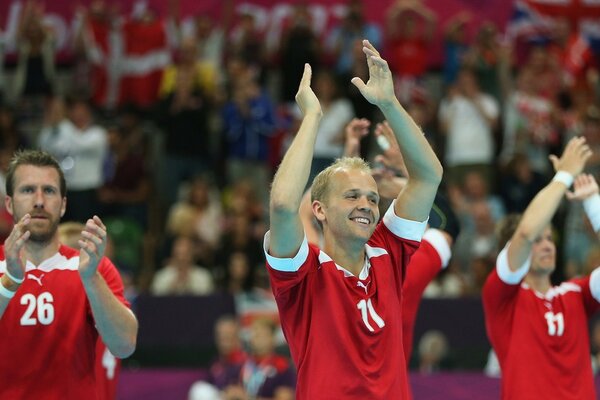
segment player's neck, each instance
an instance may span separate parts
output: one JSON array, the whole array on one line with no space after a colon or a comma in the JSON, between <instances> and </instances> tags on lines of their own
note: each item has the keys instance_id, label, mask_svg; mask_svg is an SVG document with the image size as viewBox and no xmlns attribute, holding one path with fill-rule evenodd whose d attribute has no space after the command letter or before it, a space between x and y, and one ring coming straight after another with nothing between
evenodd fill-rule
<instances>
[{"instance_id":1,"label":"player's neck","mask_svg":"<svg viewBox=\"0 0 600 400\"><path fill-rule=\"evenodd\" d=\"M552 286L549 276L544 274L535 274L529 273L525 278L525 283L527 283L531 288L540 293L545 294Z\"/></svg>"},{"instance_id":2,"label":"player's neck","mask_svg":"<svg viewBox=\"0 0 600 400\"><path fill-rule=\"evenodd\" d=\"M28 241L25 246L24 251L26 259L32 263L37 266L41 264L45 260L51 257L58 252L59 244L58 237L55 236L50 242L42 243Z\"/></svg>"},{"instance_id":3,"label":"player's neck","mask_svg":"<svg viewBox=\"0 0 600 400\"><path fill-rule=\"evenodd\" d=\"M359 275L364 266L365 256L364 243L361 247L343 246L334 240L333 245L330 241L326 241L323 249L327 255L329 255L336 264L344 268L356 276L360 276Z\"/></svg>"}]
</instances>

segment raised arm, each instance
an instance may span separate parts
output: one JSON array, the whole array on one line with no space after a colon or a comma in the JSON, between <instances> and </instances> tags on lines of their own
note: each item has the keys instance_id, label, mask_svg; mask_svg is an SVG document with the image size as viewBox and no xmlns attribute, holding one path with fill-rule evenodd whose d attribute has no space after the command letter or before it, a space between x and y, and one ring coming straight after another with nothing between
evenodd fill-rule
<instances>
[{"instance_id":1,"label":"raised arm","mask_svg":"<svg viewBox=\"0 0 600 400\"><path fill-rule=\"evenodd\" d=\"M579 174L574 181L574 190L566 193L567 198L572 201L581 201L587 216L596 234L600 238L600 197L598 184L592 174Z\"/></svg>"},{"instance_id":2,"label":"raised arm","mask_svg":"<svg viewBox=\"0 0 600 400\"><path fill-rule=\"evenodd\" d=\"M82 233L82 237L79 241L80 251L80 257L79 272L85 292L88 298L96 326L103 341L115 357L124 358L130 356L135 350L137 340L138 324L137 320L132 312L116 298L98 269L101 260L103 256L107 241L107 235L106 228L99 217L95 216L88 220Z\"/></svg>"},{"instance_id":3,"label":"raised arm","mask_svg":"<svg viewBox=\"0 0 600 400\"><path fill-rule=\"evenodd\" d=\"M299 214L300 203L308 180L318 127L322 114L320 103L310 86L312 71L310 65L306 64L303 76L296 97L296 101L302 112L303 118L298 132L282 161L274 178L271 190L270 207L270 227L271 235L269 253L276 257L282 258L293 257L299 249L304 237L303 229Z\"/></svg>"},{"instance_id":4,"label":"raised arm","mask_svg":"<svg viewBox=\"0 0 600 400\"><path fill-rule=\"evenodd\" d=\"M561 200L567 191L574 177L580 174L592 152L583 137L575 137L569 141L560 159L550 156L557 173L551 182L536 195L526 209L516 230L511 239L511 243L508 249L508 263L511 271L515 271L521 267L529 257L533 243L536 239L549 224L559 205Z\"/></svg>"},{"instance_id":5,"label":"raised arm","mask_svg":"<svg viewBox=\"0 0 600 400\"><path fill-rule=\"evenodd\" d=\"M390 125L402 150L407 170L410 177L404 190L398 195L395 210L396 215L409 220L422 221L426 220L430 210L443 173L442 166L424 136L421 130L401 105L395 96L392 76L387 63L366 39L363 43L363 50L366 55L369 71L369 79L366 84L358 77L353 77L352 82L369 102L379 107Z\"/></svg>"}]
</instances>

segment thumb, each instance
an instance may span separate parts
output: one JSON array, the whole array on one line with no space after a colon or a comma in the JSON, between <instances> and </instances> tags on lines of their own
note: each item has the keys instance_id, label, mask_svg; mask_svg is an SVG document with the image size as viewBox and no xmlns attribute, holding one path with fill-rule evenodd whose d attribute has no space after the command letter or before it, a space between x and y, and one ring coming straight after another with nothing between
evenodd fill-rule
<instances>
[{"instance_id":1,"label":"thumb","mask_svg":"<svg viewBox=\"0 0 600 400\"><path fill-rule=\"evenodd\" d=\"M555 171L558 171L559 165L559 160L557 156L555 155L549 155L549 159L551 162Z\"/></svg>"},{"instance_id":2,"label":"thumb","mask_svg":"<svg viewBox=\"0 0 600 400\"><path fill-rule=\"evenodd\" d=\"M575 193L572 191L567 191L566 193L566 197L568 200L572 200L576 199Z\"/></svg>"},{"instance_id":3,"label":"thumb","mask_svg":"<svg viewBox=\"0 0 600 400\"><path fill-rule=\"evenodd\" d=\"M361 93L361 94L365 92L363 91L366 90L366 85L362 79L358 77L355 77L351 79L351 83L355 85Z\"/></svg>"}]
</instances>

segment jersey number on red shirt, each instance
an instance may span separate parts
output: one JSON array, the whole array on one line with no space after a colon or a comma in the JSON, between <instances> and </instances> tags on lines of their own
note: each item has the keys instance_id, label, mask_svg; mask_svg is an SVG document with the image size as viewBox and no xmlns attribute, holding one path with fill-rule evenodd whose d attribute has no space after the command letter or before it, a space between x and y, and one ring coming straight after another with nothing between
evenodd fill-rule
<instances>
[{"instance_id":1,"label":"jersey number on red shirt","mask_svg":"<svg viewBox=\"0 0 600 400\"><path fill-rule=\"evenodd\" d=\"M372 304L371 299L366 300L362 299L357 303L357 307L361 312L362 318L365 325L371 332L375 331L369 322L368 315L370 315L372 320L376 323L379 328L384 328L385 324L384 320L377 314Z\"/></svg>"},{"instance_id":2,"label":"jersey number on red shirt","mask_svg":"<svg viewBox=\"0 0 600 400\"><path fill-rule=\"evenodd\" d=\"M562 336L564 332L564 317L561 311L555 314L549 311L544 314L548 325L548 334L551 336Z\"/></svg>"},{"instance_id":3,"label":"jersey number on red shirt","mask_svg":"<svg viewBox=\"0 0 600 400\"><path fill-rule=\"evenodd\" d=\"M23 295L20 300L20 305L26 305L27 307L23 315L20 320L20 324L23 326L32 326L37 324L38 322L43 325L50 325L54 320L54 315L55 315L53 303L54 300L52 294L48 292L43 292L37 297L29 293Z\"/></svg>"}]
</instances>

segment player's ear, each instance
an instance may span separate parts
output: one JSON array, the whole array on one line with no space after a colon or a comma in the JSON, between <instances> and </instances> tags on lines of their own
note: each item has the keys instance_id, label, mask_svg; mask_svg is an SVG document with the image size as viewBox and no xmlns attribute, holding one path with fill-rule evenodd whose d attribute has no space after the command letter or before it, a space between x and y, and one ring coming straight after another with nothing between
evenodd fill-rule
<instances>
[{"instance_id":1,"label":"player's ear","mask_svg":"<svg viewBox=\"0 0 600 400\"><path fill-rule=\"evenodd\" d=\"M63 217L66 211L67 200L65 196L63 199L61 208L60 213L61 218Z\"/></svg>"},{"instance_id":2,"label":"player's ear","mask_svg":"<svg viewBox=\"0 0 600 400\"><path fill-rule=\"evenodd\" d=\"M14 215L13 212L13 206L12 197L7 195L5 197L5 208L10 215Z\"/></svg>"},{"instance_id":3,"label":"player's ear","mask_svg":"<svg viewBox=\"0 0 600 400\"><path fill-rule=\"evenodd\" d=\"M324 205L321 201L317 200L313 200L312 207L313 213L317 219L317 220L322 222L325 221L325 209Z\"/></svg>"}]
</instances>

